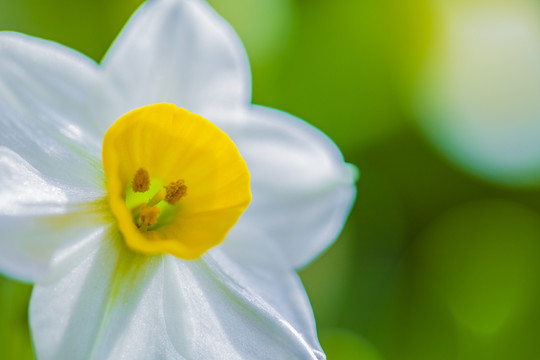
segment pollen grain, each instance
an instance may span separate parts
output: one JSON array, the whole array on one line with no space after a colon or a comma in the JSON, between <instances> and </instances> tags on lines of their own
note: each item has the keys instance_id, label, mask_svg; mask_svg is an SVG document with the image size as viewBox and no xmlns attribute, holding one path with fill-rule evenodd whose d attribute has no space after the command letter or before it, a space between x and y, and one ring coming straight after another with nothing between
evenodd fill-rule
<instances>
[{"instance_id":1,"label":"pollen grain","mask_svg":"<svg viewBox=\"0 0 540 360\"><path fill-rule=\"evenodd\" d=\"M139 168L135 174L132 183L132 188L134 192L143 192L143 193L149 190L150 186L150 178L149 174L147 170L143 168Z\"/></svg>"},{"instance_id":2,"label":"pollen grain","mask_svg":"<svg viewBox=\"0 0 540 360\"><path fill-rule=\"evenodd\" d=\"M180 179L175 182L171 182L168 186L164 186L166 193L164 200L170 204L173 205L177 202L183 197L187 194L187 187L184 182L184 180Z\"/></svg>"}]
</instances>

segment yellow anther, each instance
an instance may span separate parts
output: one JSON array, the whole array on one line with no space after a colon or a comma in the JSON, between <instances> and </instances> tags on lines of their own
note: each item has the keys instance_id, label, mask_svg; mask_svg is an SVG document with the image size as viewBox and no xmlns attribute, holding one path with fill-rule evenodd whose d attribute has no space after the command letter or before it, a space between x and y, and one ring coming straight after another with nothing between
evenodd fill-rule
<instances>
[{"instance_id":1,"label":"yellow anther","mask_svg":"<svg viewBox=\"0 0 540 360\"><path fill-rule=\"evenodd\" d=\"M173 205L186 195L187 191L187 187L184 183L184 180L181 179L175 182L172 182L168 185L164 187L166 191L165 199L164 200L170 204Z\"/></svg>"},{"instance_id":2,"label":"yellow anther","mask_svg":"<svg viewBox=\"0 0 540 360\"><path fill-rule=\"evenodd\" d=\"M140 220L139 229L143 231L145 231L150 227L156 224L158 216L160 215L161 211L159 207L155 206L147 207L144 203L143 205L140 214Z\"/></svg>"},{"instance_id":3,"label":"yellow anther","mask_svg":"<svg viewBox=\"0 0 540 360\"><path fill-rule=\"evenodd\" d=\"M132 183L132 188L134 192L143 192L143 193L149 190L150 186L150 177L148 171L142 168L139 168L135 174Z\"/></svg>"}]
</instances>

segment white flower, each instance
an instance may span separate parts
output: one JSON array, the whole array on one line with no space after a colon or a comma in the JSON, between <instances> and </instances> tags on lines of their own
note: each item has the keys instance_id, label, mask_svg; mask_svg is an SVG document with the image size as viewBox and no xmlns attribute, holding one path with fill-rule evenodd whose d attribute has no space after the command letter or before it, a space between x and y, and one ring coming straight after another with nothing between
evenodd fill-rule
<instances>
[{"instance_id":1,"label":"white flower","mask_svg":"<svg viewBox=\"0 0 540 360\"><path fill-rule=\"evenodd\" d=\"M78 53L54 43L14 33L0 32L0 225L3 233L0 242L0 270L9 276L35 284L30 305L30 323L37 356L41 359L318 359L325 357L317 340L311 308L295 270L307 264L331 243L342 227L354 198L354 170L344 162L339 151L323 134L298 119L276 110L250 105L250 79L246 55L234 32L205 2L196 0L152 0L140 7L99 65ZM174 173L169 164L192 151L197 154L186 176L187 194L178 208L146 213L148 218L139 217L142 208L129 207L130 191L121 177L150 153L150 186L155 183L152 171ZM148 239L157 218L171 211L175 214L208 205L197 192L203 185L219 192L208 201L225 198L210 220L198 218L200 233L215 233L202 250L190 242L197 231L167 248L166 234L180 216L163 220L163 230L154 243ZM153 131L163 123L158 111L180 118L179 126ZM171 139L185 135L187 146L171 147ZM249 200L249 174L251 178L251 205L234 224ZM204 116L228 135L201 118L176 107ZM208 141L194 150L190 142L199 144L208 133ZM181 231L194 228L188 215L184 226ZM208 160L223 153L226 162ZM142 173L141 188L148 185ZM130 209L133 216L121 217ZM237 201L228 208L223 203Z\"/></svg>"}]
</instances>

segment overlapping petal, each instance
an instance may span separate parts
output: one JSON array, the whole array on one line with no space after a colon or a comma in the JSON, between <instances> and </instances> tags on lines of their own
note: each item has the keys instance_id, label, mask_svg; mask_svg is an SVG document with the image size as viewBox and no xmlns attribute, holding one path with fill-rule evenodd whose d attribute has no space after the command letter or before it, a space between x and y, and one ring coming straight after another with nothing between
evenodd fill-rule
<instances>
[{"instance_id":1,"label":"overlapping petal","mask_svg":"<svg viewBox=\"0 0 540 360\"><path fill-rule=\"evenodd\" d=\"M68 212L85 210L76 206L103 195L95 186L102 181L99 152L100 142L88 101L91 97L97 78L97 66L87 58L71 50L54 43L13 33L0 33L0 149L0 224L3 231L1 240L0 269L5 273L24 281L33 281L43 274L55 249L66 241L83 238L95 231L95 222L81 220L71 223L62 217Z\"/></svg>"},{"instance_id":2,"label":"overlapping petal","mask_svg":"<svg viewBox=\"0 0 540 360\"><path fill-rule=\"evenodd\" d=\"M246 227L235 227L231 232L227 241L222 244L218 249L210 254L230 278L237 279L237 282L262 299L295 329L297 336L301 336L304 342L313 350L309 354L320 358L322 353L318 342L312 309L302 284L298 276L282 253L281 249L270 238L266 236L255 225L250 228Z\"/></svg>"},{"instance_id":3,"label":"overlapping petal","mask_svg":"<svg viewBox=\"0 0 540 360\"><path fill-rule=\"evenodd\" d=\"M164 300L165 317L171 341L179 352L189 359L317 359L325 357L318 347L313 348L314 344L307 341L302 333L303 329L296 328L281 314L258 294L253 286L253 281L261 281L270 286L273 281L265 279L278 279L279 273L262 265L258 267L259 275L236 276L250 269L249 265L243 268L226 256L204 255L202 260L189 263L168 257L166 272ZM270 287L267 292L274 292L287 288L287 279L277 287ZM294 313L296 303L290 301L287 313ZM292 293L287 300L293 300L299 289L294 288ZM174 309L174 305L178 306L178 313ZM268 252L269 257L275 255Z\"/></svg>"},{"instance_id":4,"label":"overlapping petal","mask_svg":"<svg viewBox=\"0 0 540 360\"><path fill-rule=\"evenodd\" d=\"M251 82L249 66L245 52L239 39L233 30L204 0L155 0L144 3L128 23L107 54L102 64L105 72L106 81L116 94L111 105L115 110L110 115L111 122L132 109L151 104L165 102L172 103L205 117L210 113L246 106L251 100Z\"/></svg>"},{"instance_id":5,"label":"overlapping petal","mask_svg":"<svg viewBox=\"0 0 540 360\"><path fill-rule=\"evenodd\" d=\"M239 227L255 224L277 241L292 266L299 268L310 262L333 242L341 230L354 200L355 194L354 183L357 171L352 165L344 163L343 158L337 147L321 132L299 119L283 112L259 106L252 106L248 112L243 114L245 121L231 122L228 126L227 131L239 149L249 167L252 178L252 203L237 225Z\"/></svg>"},{"instance_id":6,"label":"overlapping petal","mask_svg":"<svg viewBox=\"0 0 540 360\"><path fill-rule=\"evenodd\" d=\"M68 241L79 240L94 233L99 218L90 204L86 203L89 199L98 196L98 191L65 186L41 174L17 154L5 147L0 147L0 226L2 233L0 240L0 269L3 273L24 281L34 281L44 274L48 267L49 261L55 250L62 244Z\"/></svg>"},{"instance_id":7,"label":"overlapping petal","mask_svg":"<svg viewBox=\"0 0 540 360\"><path fill-rule=\"evenodd\" d=\"M0 127L0 145L9 148L17 153L40 172L67 185L78 186L95 186L101 180L96 169L101 167L100 160L101 134L97 130L97 124L92 101L98 76L97 65L81 54L55 43L9 32L2 32L0 36Z\"/></svg>"},{"instance_id":8,"label":"overlapping petal","mask_svg":"<svg viewBox=\"0 0 540 360\"><path fill-rule=\"evenodd\" d=\"M36 351L42 359L114 359L181 358L175 352L166 336L161 301L163 274L160 257L147 258L133 254L122 246L121 239L111 233L105 233L103 237L98 237L83 246L74 247L58 254L52 266L51 276L40 285L36 286L32 295L30 310L30 319Z\"/></svg>"},{"instance_id":9,"label":"overlapping petal","mask_svg":"<svg viewBox=\"0 0 540 360\"><path fill-rule=\"evenodd\" d=\"M109 240L96 240L55 260L52 271L54 278L35 288L31 303L31 323L37 350L42 359L55 359L59 357L74 359L98 358L103 359L127 358L132 359L164 358L173 359L261 359L290 358L319 359L324 357L315 336L312 315L301 284L286 262L280 260L280 252L272 249L272 242L255 238L232 245L225 250L217 248L197 261L184 261L171 256L149 257L135 255L123 246L120 239ZM247 260L238 266L238 260Z\"/></svg>"}]
</instances>

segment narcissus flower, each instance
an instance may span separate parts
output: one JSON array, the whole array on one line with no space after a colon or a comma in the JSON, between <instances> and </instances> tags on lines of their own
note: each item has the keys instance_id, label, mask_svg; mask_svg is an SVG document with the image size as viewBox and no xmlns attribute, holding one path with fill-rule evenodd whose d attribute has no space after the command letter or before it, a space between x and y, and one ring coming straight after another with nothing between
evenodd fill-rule
<instances>
[{"instance_id":1,"label":"narcissus flower","mask_svg":"<svg viewBox=\"0 0 540 360\"><path fill-rule=\"evenodd\" d=\"M205 2L196 0L157 0L147 2L137 11L99 65L80 54L51 42L9 32L0 33L0 168L0 271L14 278L35 283L30 305L30 323L37 356L41 359L316 359L325 358L317 339L312 312L295 270L307 264L331 243L343 226L355 194L353 168L343 162L340 152L323 134L293 116L271 109L250 105L250 74L244 50L233 31Z\"/></svg>"}]
</instances>

